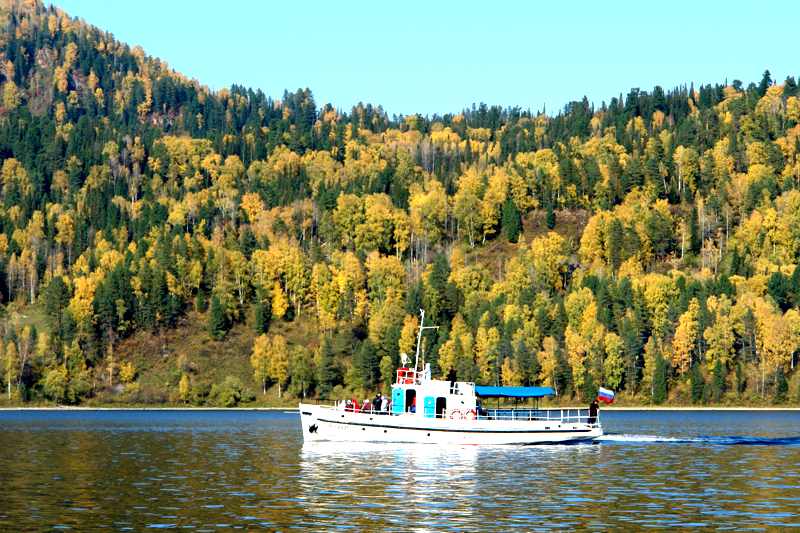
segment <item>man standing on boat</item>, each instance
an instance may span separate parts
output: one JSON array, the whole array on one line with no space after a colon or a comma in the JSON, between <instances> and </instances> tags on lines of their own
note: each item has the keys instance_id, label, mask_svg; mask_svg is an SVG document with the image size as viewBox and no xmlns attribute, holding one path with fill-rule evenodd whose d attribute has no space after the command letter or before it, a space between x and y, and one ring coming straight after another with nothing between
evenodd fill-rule
<instances>
[{"instance_id":1,"label":"man standing on boat","mask_svg":"<svg viewBox=\"0 0 800 533\"><path fill-rule=\"evenodd\" d=\"M588 424L595 424L596 422L599 410L599 403L596 397L589 406L589 413Z\"/></svg>"},{"instance_id":2,"label":"man standing on boat","mask_svg":"<svg viewBox=\"0 0 800 533\"><path fill-rule=\"evenodd\" d=\"M380 409L382 414L388 414L389 410L389 401L388 397L382 394L381 395L381 400Z\"/></svg>"}]
</instances>

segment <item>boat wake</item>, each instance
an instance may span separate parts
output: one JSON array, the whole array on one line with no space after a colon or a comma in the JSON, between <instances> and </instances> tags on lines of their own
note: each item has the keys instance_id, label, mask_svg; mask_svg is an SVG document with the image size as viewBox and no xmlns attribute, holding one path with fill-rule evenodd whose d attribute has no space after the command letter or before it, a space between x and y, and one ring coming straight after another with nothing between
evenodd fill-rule
<instances>
[{"instance_id":1,"label":"boat wake","mask_svg":"<svg viewBox=\"0 0 800 533\"><path fill-rule=\"evenodd\" d=\"M759 446L800 446L800 436L780 437L734 436L708 436L686 437L673 437L653 435L621 434L607 434L595 440L598 442L616 444L642 444L659 443L682 444L702 444L724 446L744 445Z\"/></svg>"}]
</instances>

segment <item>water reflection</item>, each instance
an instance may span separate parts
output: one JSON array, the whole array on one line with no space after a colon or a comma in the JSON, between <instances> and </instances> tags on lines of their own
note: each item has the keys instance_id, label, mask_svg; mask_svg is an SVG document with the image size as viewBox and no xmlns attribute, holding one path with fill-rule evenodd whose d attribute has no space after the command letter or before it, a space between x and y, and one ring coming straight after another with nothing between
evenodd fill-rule
<instances>
[{"instance_id":1,"label":"water reflection","mask_svg":"<svg viewBox=\"0 0 800 533\"><path fill-rule=\"evenodd\" d=\"M418 525L428 527L443 527L448 524L452 526L472 516L472 507L469 502L476 492L476 473L479 457L479 449L473 446L435 446L420 444L387 445L383 444L358 444L316 442L305 444L302 449L300 486L301 492L318 520L341 515L344 524L367 527L376 525L412 529ZM366 518L365 511L374 516Z\"/></svg>"}]
</instances>

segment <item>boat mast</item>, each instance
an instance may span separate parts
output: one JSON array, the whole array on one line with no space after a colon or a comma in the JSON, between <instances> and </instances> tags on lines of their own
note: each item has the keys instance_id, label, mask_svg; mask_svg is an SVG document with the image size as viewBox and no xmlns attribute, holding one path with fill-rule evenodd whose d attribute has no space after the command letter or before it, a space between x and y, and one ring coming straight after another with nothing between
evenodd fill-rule
<instances>
[{"instance_id":1,"label":"boat mast","mask_svg":"<svg viewBox=\"0 0 800 533\"><path fill-rule=\"evenodd\" d=\"M423 309L420 309L420 326L419 326L417 343L415 357L415 368L414 366L415 373L418 369L419 360L421 345L421 339L423 330L428 329L438 329L438 326L424 326L424 319L425 313Z\"/></svg>"}]
</instances>

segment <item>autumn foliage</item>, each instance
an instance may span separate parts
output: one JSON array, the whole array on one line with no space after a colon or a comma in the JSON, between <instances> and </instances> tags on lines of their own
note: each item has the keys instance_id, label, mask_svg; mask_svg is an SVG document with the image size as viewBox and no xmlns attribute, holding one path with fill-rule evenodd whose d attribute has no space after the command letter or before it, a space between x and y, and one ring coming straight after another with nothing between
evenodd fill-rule
<instances>
[{"instance_id":1,"label":"autumn foliage","mask_svg":"<svg viewBox=\"0 0 800 533\"><path fill-rule=\"evenodd\" d=\"M766 72L760 83L639 89L598 106L577 100L555 115L481 105L453 115L391 117L379 106L360 104L347 111L316 104L309 89L287 92L277 100L241 86L214 92L100 30L38 2L5 2L0 11L0 270L3 311L0 373L5 398L76 403L97 395L127 394L136 402L140 372L115 349L143 330L157 337L202 316L209 342L224 343L231 328L247 323L253 339L247 383L232 377L203 394L190 355L162 351L176 370L165 383L173 401L235 403L275 387L278 396L361 394L386 386L401 351L412 353L418 309L441 328L424 336L424 356L438 377L454 370L460 379L493 384L554 386L561 396L587 400L601 384L619 391L621 401L784 401L783 382L790 381L788 399L800 400L800 268L800 93L793 77L776 84ZM46 318L36 328L18 317L38 308ZM301 339L274 333L301 326L312 333Z\"/></svg>"}]
</instances>

